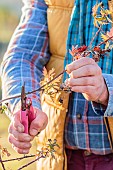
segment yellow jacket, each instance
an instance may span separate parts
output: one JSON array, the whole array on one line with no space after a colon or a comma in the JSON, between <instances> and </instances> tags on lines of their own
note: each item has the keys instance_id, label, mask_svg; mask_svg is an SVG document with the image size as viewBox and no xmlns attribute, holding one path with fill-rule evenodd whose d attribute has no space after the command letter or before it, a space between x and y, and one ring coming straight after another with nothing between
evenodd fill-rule
<instances>
[{"instance_id":1,"label":"yellow jacket","mask_svg":"<svg viewBox=\"0 0 113 170\"><path fill-rule=\"evenodd\" d=\"M68 94L62 93L55 97L57 98L62 97L64 101L63 100L63 105L57 106L58 102L57 100L53 102L50 98L49 96L45 95L42 96L42 107L43 111L47 113L49 120L48 124L45 130L41 132L41 133L37 139L37 149L39 149L43 146L44 146L48 139L57 139L57 143L59 144L60 148L57 149L56 156L55 154L56 159L53 159L49 157L44 159L39 159L41 160L37 162L37 169L40 170L65 170L67 169L66 164L66 158L64 149L63 138L64 127L66 112L67 107L68 103ZM47 66L48 71L49 70L53 68L55 68L56 73L58 74L63 70L63 66L64 58L66 51L66 41L70 19L71 14L73 6L74 6L74 0L45 0L45 1L48 6L47 16L48 22L49 35L50 45L51 58ZM109 6L111 10L112 12L113 10L113 0L109 1Z\"/></svg>"}]
</instances>

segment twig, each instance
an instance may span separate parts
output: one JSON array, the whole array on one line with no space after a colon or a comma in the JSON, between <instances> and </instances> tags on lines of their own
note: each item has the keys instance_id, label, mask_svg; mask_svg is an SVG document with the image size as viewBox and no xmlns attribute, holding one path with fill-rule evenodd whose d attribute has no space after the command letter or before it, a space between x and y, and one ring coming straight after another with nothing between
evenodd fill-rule
<instances>
[{"instance_id":1,"label":"twig","mask_svg":"<svg viewBox=\"0 0 113 170\"><path fill-rule=\"evenodd\" d=\"M43 88L52 82L59 77L64 74L67 70L63 70L61 73L56 76L51 80L39 88L33 91L29 92L26 93L26 95L33 93L37 92L35 91L39 91L43 90Z\"/></svg>"},{"instance_id":2,"label":"twig","mask_svg":"<svg viewBox=\"0 0 113 170\"><path fill-rule=\"evenodd\" d=\"M3 170L6 170L4 164L2 160L1 155L0 156L0 162L2 166Z\"/></svg>"},{"instance_id":3,"label":"twig","mask_svg":"<svg viewBox=\"0 0 113 170\"><path fill-rule=\"evenodd\" d=\"M19 161L23 159L35 157L37 155L28 155L30 156L25 156L18 158L9 159L5 160L0 160L0 162L4 162L2 163L13 161L17 161L18 160Z\"/></svg>"},{"instance_id":4,"label":"twig","mask_svg":"<svg viewBox=\"0 0 113 170\"><path fill-rule=\"evenodd\" d=\"M46 154L45 156L41 156L32 161L27 164L24 165L17 170L21 170L27 167L37 161L42 158L46 158Z\"/></svg>"},{"instance_id":5,"label":"twig","mask_svg":"<svg viewBox=\"0 0 113 170\"><path fill-rule=\"evenodd\" d=\"M0 100L0 104L3 102L13 99L22 97L20 96L22 95L15 95L17 96L13 96L2 100Z\"/></svg>"},{"instance_id":6,"label":"twig","mask_svg":"<svg viewBox=\"0 0 113 170\"><path fill-rule=\"evenodd\" d=\"M38 91L44 90L43 89L43 88L52 82L59 77L64 74L64 72L68 71L67 70L63 70L61 73L56 76L51 80L42 86L37 89L30 92L25 93L26 95L34 93ZM13 96L2 100L0 100L0 104L3 102L13 99L22 97L20 96L22 95L15 95L17 96Z\"/></svg>"},{"instance_id":7,"label":"twig","mask_svg":"<svg viewBox=\"0 0 113 170\"><path fill-rule=\"evenodd\" d=\"M98 46L102 46L101 45L106 43L108 41L113 38L113 36L110 37L106 40L100 43Z\"/></svg>"},{"instance_id":8,"label":"twig","mask_svg":"<svg viewBox=\"0 0 113 170\"><path fill-rule=\"evenodd\" d=\"M101 30L101 27L103 26L100 26L94 37L92 39L89 45L89 49L91 47L94 40Z\"/></svg>"}]
</instances>

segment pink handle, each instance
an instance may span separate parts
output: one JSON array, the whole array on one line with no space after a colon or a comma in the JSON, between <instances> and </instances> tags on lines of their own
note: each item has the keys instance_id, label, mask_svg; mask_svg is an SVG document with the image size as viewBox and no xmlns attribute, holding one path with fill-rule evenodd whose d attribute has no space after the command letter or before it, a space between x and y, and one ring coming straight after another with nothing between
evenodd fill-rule
<instances>
[{"instance_id":1,"label":"pink handle","mask_svg":"<svg viewBox=\"0 0 113 170\"><path fill-rule=\"evenodd\" d=\"M24 128L24 133L27 133L28 135L29 124L28 119L28 115L27 111L21 111L20 120L21 118L21 123L23 124Z\"/></svg>"},{"instance_id":2,"label":"pink handle","mask_svg":"<svg viewBox=\"0 0 113 170\"><path fill-rule=\"evenodd\" d=\"M29 128L31 123L36 117L36 116L33 109L32 104L32 102L30 98L28 98L27 97L26 102L29 106L30 107L27 107L26 111L21 111L21 117L20 115L21 119L21 123L23 124L24 128L24 133L28 133L27 134L29 133Z\"/></svg>"},{"instance_id":3,"label":"pink handle","mask_svg":"<svg viewBox=\"0 0 113 170\"><path fill-rule=\"evenodd\" d=\"M33 107L31 105L28 116L29 124L30 125L32 121L36 118L36 116L34 112Z\"/></svg>"},{"instance_id":4,"label":"pink handle","mask_svg":"<svg viewBox=\"0 0 113 170\"><path fill-rule=\"evenodd\" d=\"M31 98L27 98L27 99L26 103L29 104L30 104L30 108L28 110L28 115L29 125L30 127L31 122L36 118L36 114L34 112L33 105L32 107L32 102Z\"/></svg>"}]
</instances>

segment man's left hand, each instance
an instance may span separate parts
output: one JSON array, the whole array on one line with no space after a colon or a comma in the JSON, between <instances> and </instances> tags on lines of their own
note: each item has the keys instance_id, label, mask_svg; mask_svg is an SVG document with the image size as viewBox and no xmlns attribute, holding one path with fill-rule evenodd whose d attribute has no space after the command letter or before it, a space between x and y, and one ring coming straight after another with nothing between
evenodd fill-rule
<instances>
[{"instance_id":1,"label":"man's left hand","mask_svg":"<svg viewBox=\"0 0 113 170\"><path fill-rule=\"evenodd\" d=\"M107 105L108 101L109 94L107 88L104 78L103 78L101 69L98 65L94 60L90 58L84 57L72 62L72 63L66 66L67 72L70 76L70 78L65 81L65 84L70 87L72 91L77 92L83 93L84 97L88 100L91 101L100 102L105 105Z\"/></svg>"}]
</instances>

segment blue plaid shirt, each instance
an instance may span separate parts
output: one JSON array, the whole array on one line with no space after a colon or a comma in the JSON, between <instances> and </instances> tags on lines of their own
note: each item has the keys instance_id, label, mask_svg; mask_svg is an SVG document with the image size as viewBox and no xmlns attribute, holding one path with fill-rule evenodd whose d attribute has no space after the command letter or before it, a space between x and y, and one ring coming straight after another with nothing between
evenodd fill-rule
<instances>
[{"instance_id":1,"label":"blue plaid shirt","mask_svg":"<svg viewBox=\"0 0 113 170\"><path fill-rule=\"evenodd\" d=\"M49 60L50 56L49 51L48 40L47 15L47 7L44 0L34 0L36 1L28 0L30 1L24 0L25 5L20 23L15 32L13 36L9 46L6 54L2 63L2 70L3 98L5 98L16 94L20 94L21 87L24 81L26 82L26 91L30 91L35 89L39 87L39 82L42 75L42 71L43 67ZM113 77L112 73L113 71L112 67L113 63L113 50L110 54L110 57L101 60L99 64L103 71L103 75L105 79L108 88L109 94L109 100L107 108L105 109L99 104L89 102L85 100L82 94L78 93L71 93L69 103L69 110L67 114L65 129L65 141L66 147L74 149L77 148L86 149L91 151L96 154L106 154L111 152L107 132L104 124L103 117L104 115L107 116L113 115ZM67 42L67 54L65 58L65 65L72 61L71 57L68 53L68 49L70 49L72 45L80 45L84 44L88 45L90 41L96 30L93 25L93 19L92 21L91 11L92 7L96 4L96 0L76 0L75 7L74 7L69 28L69 32ZM40 97L38 93L36 93L31 95L33 102L33 106L36 107L41 108L40 103ZM14 111L15 107L19 100L20 99L10 100L9 104L12 112ZM96 45L100 41L100 37L95 39L93 46ZM106 0L102 0L104 1L106 9L108 6ZM109 29L108 26L105 26L105 30ZM63 78L65 79L67 75Z\"/></svg>"},{"instance_id":2,"label":"blue plaid shirt","mask_svg":"<svg viewBox=\"0 0 113 170\"><path fill-rule=\"evenodd\" d=\"M109 57L104 57L104 59L101 59L99 63L98 63L101 68L108 87L109 93L110 94L109 99L108 107L104 109L100 104L88 102L83 96L82 94L73 92L70 96L69 105L69 110L67 114L66 120L65 131L65 139L66 147L74 149L75 148L87 149L88 150L96 154L106 154L111 152L107 133L103 118L104 115L107 116L113 115L113 103L112 105L113 97L113 74L112 76L113 70L113 65L112 67L113 59L113 50L112 50ZM80 46L84 44L88 46L96 33L97 32L97 28L95 28L93 23L94 21L92 15L92 9L95 4L96 4L96 0L89 1L83 0L76 0L75 5L73 9L71 20L68 33L67 44L67 53L64 61L65 65L70 63L73 59L71 55L69 53L69 49L71 49L72 45L76 45ZM94 46L98 45L101 40L100 33L94 40L92 46ZM105 31L110 30L111 25L107 24L108 25L104 25L102 29ZM105 8L108 9L108 2L105 0L99 0L98 2L103 2ZM64 78L65 79L69 76L65 74ZM104 49L104 44L103 47Z\"/></svg>"}]
</instances>

